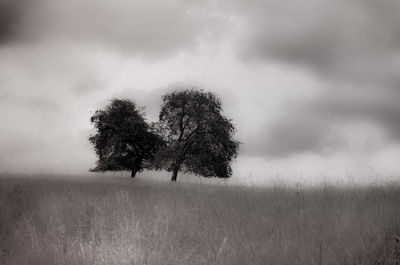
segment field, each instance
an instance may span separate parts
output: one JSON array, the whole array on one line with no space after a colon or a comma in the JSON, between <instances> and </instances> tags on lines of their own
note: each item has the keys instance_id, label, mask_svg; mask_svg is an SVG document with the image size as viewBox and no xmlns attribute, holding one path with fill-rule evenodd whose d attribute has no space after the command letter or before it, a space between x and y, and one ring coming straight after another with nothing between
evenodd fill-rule
<instances>
[{"instance_id":1,"label":"field","mask_svg":"<svg viewBox=\"0 0 400 265\"><path fill-rule=\"evenodd\" d=\"M346 186L338 187L328 185L310 188L300 185L289 187L282 184L264 188L188 183L173 183L147 180L143 178L132 179L126 178L56 178L12 176L3 175L0 180L0 264L22 265L27 264L119 264L175 264L239 264L307 264L395 264L400 255L400 243L396 244L396 235L400 235L400 185L395 183L391 185L372 185L365 187Z\"/></svg>"}]
</instances>

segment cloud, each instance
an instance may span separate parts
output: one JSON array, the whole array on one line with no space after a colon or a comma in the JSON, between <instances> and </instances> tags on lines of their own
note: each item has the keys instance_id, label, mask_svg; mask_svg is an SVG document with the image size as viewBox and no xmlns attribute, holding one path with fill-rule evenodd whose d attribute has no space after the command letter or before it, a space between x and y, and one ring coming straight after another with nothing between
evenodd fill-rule
<instances>
[{"instance_id":1,"label":"cloud","mask_svg":"<svg viewBox=\"0 0 400 265\"><path fill-rule=\"evenodd\" d=\"M24 12L27 5L27 0L0 0L0 46L10 42L11 40L15 38L18 30L18 26L21 22L23 18Z\"/></svg>"},{"instance_id":2,"label":"cloud","mask_svg":"<svg viewBox=\"0 0 400 265\"><path fill-rule=\"evenodd\" d=\"M310 104L288 101L284 103L285 106L282 114L278 116L274 122L268 123L263 126L260 131L255 132L252 136L248 137L248 141L244 143L243 153L254 156L261 156L269 158L281 158L306 153L311 153L324 156L329 155L346 146L346 143L340 131L335 128L332 119L320 112L315 112Z\"/></svg>"},{"instance_id":3,"label":"cloud","mask_svg":"<svg viewBox=\"0 0 400 265\"><path fill-rule=\"evenodd\" d=\"M374 87L364 88L350 86L344 87L326 87L313 97L307 99L303 98L298 100L293 99L282 104L280 108L282 112L274 122L266 123L263 128L251 137L244 151L249 154L273 158L280 158L305 153L312 153L325 156L340 151L345 151L349 152L356 148L372 151L376 151L384 147L400 143L400 107L398 103L400 99L400 95L396 90L388 89L378 89Z\"/></svg>"},{"instance_id":4,"label":"cloud","mask_svg":"<svg viewBox=\"0 0 400 265\"><path fill-rule=\"evenodd\" d=\"M79 153L79 158L75 157L76 163L82 170L82 164L78 161L86 161L91 158L92 154L84 144L88 134L84 137L76 133L85 130L89 127L90 111L100 98L107 97L107 92L102 83L108 71L103 69L103 57L96 57L74 45L29 45L14 43L13 45L9 44L0 48L0 118L1 122L0 149L0 158L1 170L13 170L23 166L35 169L46 168L46 164L58 161L60 166L64 157L73 164L73 156L75 152ZM113 68L113 63L109 63L108 67Z\"/></svg>"},{"instance_id":5,"label":"cloud","mask_svg":"<svg viewBox=\"0 0 400 265\"><path fill-rule=\"evenodd\" d=\"M400 2L393 0L374 1L370 0L335 1L323 0L301 0L293 1L286 0L282 1L251 1L243 11L239 11L239 7L245 3L237 0L235 14L242 17L245 25L242 35L242 52L246 57L258 60L277 60L301 67L306 67L325 77L346 82L368 84L385 84L395 86L400 84L399 73L400 55Z\"/></svg>"},{"instance_id":6,"label":"cloud","mask_svg":"<svg viewBox=\"0 0 400 265\"><path fill-rule=\"evenodd\" d=\"M172 55L187 50L198 48L202 42L221 42L221 36L228 36L244 58L261 61L266 60L273 60L311 70L326 78L353 83L382 85L394 87L400 85L399 73L400 65L400 3L395 0L374 1L370 0L314 0L250 1L236 0L232 1L220 0L197 1L171 0L162 1L150 0L118 0L114 1L104 0L46 0L18 1L2 0L3 6L0 39L10 38L14 33L20 36L19 41L34 42L85 43L94 47L106 46L121 52L155 58Z\"/></svg>"},{"instance_id":7,"label":"cloud","mask_svg":"<svg viewBox=\"0 0 400 265\"><path fill-rule=\"evenodd\" d=\"M347 89L329 89L319 97L312 103L312 108L315 113L320 113L320 115L328 115L332 118L332 122L340 123L341 122L361 121L373 123L382 128L392 140L400 142L400 105L397 103L400 102L400 92L394 89L389 89L372 87L372 88L365 87L362 89L358 87L347 87Z\"/></svg>"},{"instance_id":8,"label":"cloud","mask_svg":"<svg viewBox=\"0 0 400 265\"><path fill-rule=\"evenodd\" d=\"M350 127L365 123L386 135L388 142L395 144L400 142L400 108L398 103L400 99L400 2L393 0L374 1L370 0L335 1L323 0L281 1L220 1L220 8L240 18L242 25L241 29L237 34L238 51L244 62L259 62L264 63L277 62L290 66L293 70L313 74L320 84L319 93L311 99L300 98L288 104L281 104L280 110L282 114L277 116L275 122L266 120L262 131L255 132L253 138L250 137L246 152L271 157L283 157L308 152L322 155L348 148L351 136ZM367 140L368 132L361 132L360 138Z\"/></svg>"},{"instance_id":9,"label":"cloud","mask_svg":"<svg viewBox=\"0 0 400 265\"><path fill-rule=\"evenodd\" d=\"M66 43L84 43L98 47L104 46L120 52L155 58L172 55L183 50L196 48L206 36L211 35L216 38L222 34L214 34L221 31L224 19L210 15L207 9L201 9L194 1L172 0L161 1L151 0L118 0L114 1L104 0L88 0L84 1L76 0L34 0L28 5L28 1L20 0L17 5L12 1L6 1L0 14L3 19L0 34L1 39L11 38L13 32L20 36L19 42L34 43L46 43L51 42ZM24 11L23 21L19 19L19 12Z\"/></svg>"}]
</instances>

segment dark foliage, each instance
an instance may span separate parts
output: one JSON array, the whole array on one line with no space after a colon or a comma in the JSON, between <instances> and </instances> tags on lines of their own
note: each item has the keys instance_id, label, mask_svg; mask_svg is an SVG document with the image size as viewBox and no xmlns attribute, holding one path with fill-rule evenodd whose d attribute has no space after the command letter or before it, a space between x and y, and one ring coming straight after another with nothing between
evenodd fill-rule
<instances>
[{"instance_id":1,"label":"dark foliage","mask_svg":"<svg viewBox=\"0 0 400 265\"><path fill-rule=\"evenodd\" d=\"M97 110L90 120L93 124L98 133L89 137L89 141L93 144L98 157L97 166L91 171L119 171L130 170L133 178L137 172L139 172L144 169L148 163L152 158L158 147L164 145L161 137L156 134L146 122L143 117L144 115L142 111L136 107L135 103L126 99L113 99L110 104L103 110Z\"/></svg>"},{"instance_id":2,"label":"dark foliage","mask_svg":"<svg viewBox=\"0 0 400 265\"><path fill-rule=\"evenodd\" d=\"M162 104L157 127L158 132L163 135L166 146L160 148L155 157L153 166L159 169L163 168L173 172L171 180L175 181L179 170L204 176L205 177L212 177L227 178L231 176L232 170L230 165L232 161L237 155L239 143L233 139L235 128L231 121L221 114L222 110L221 101L212 93L194 89L189 89L182 91L177 91L167 94L162 97Z\"/></svg>"}]
</instances>

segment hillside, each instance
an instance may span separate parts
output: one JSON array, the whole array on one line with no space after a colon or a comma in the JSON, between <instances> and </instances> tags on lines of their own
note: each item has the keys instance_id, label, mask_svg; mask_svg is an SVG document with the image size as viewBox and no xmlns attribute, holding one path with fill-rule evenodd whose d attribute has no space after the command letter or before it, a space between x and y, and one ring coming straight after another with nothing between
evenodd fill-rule
<instances>
[{"instance_id":1,"label":"hillside","mask_svg":"<svg viewBox=\"0 0 400 265\"><path fill-rule=\"evenodd\" d=\"M395 236L400 234L400 184L359 188L350 186L341 188L330 186L315 188L277 186L266 188L256 188L227 185L158 182L143 179L115 178L85 178L80 179L1 176L0 181L0 264L150 264L239 264L394 264L396 256Z\"/></svg>"}]
</instances>

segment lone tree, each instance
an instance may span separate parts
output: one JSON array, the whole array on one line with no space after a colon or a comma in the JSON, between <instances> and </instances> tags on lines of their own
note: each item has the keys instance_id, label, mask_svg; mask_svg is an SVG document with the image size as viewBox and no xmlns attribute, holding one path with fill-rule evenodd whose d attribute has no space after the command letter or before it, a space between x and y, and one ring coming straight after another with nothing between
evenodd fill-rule
<instances>
[{"instance_id":1,"label":"lone tree","mask_svg":"<svg viewBox=\"0 0 400 265\"><path fill-rule=\"evenodd\" d=\"M189 89L182 91L176 91L163 96L161 110L159 117L158 130L163 135L166 146L159 149L153 161L155 168L162 168L173 172L171 181L176 181L179 170L208 177L228 178L232 175L232 170L230 165L232 161L237 155L239 146L239 142L234 140L233 136L235 129L230 119L228 119L221 114L222 109L221 100L212 93L201 90L193 89Z\"/></svg>"},{"instance_id":2,"label":"lone tree","mask_svg":"<svg viewBox=\"0 0 400 265\"><path fill-rule=\"evenodd\" d=\"M90 136L89 140L93 145L97 155L98 159L96 167L90 171L122 171L127 170L131 171L131 177L135 177L136 173L144 169L146 163L152 159L154 154L159 147L163 145L161 137L154 133L150 127L143 118L144 114L141 109L138 109L134 102L126 99L113 99L109 105L103 110L97 110L90 120L98 132L94 135Z\"/></svg>"}]
</instances>

